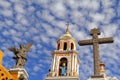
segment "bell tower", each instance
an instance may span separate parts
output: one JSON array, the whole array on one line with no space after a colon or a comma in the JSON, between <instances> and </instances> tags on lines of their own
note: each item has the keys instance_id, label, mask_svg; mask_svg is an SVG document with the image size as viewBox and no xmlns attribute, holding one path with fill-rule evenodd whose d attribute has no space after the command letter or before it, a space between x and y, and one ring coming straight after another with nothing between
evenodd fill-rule
<instances>
[{"instance_id":1,"label":"bell tower","mask_svg":"<svg viewBox=\"0 0 120 80\"><path fill-rule=\"evenodd\" d=\"M80 61L78 57L78 54L76 50L76 45L75 40L71 35L69 31L69 27L67 27L66 32L64 35L59 38L57 42L57 46L56 51L55 49L52 53L52 66L50 71L49 72L48 77L47 75L46 80L80 80L79 77L79 69Z\"/></svg>"}]
</instances>

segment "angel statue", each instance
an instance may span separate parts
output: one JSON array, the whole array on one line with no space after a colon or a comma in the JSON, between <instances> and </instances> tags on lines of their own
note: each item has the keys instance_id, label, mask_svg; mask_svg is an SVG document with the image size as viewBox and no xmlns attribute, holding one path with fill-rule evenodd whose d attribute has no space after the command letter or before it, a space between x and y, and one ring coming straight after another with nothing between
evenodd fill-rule
<instances>
[{"instance_id":1,"label":"angel statue","mask_svg":"<svg viewBox=\"0 0 120 80\"><path fill-rule=\"evenodd\" d=\"M12 48L7 48L11 51L14 52L15 56L12 58L16 60L16 64L15 68L23 68L25 65L27 60L26 55L26 53L30 51L30 47L32 46L32 43L30 43L26 45L20 44L20 48L19 49L15 46Z\"/></svg>"}]
</instances>

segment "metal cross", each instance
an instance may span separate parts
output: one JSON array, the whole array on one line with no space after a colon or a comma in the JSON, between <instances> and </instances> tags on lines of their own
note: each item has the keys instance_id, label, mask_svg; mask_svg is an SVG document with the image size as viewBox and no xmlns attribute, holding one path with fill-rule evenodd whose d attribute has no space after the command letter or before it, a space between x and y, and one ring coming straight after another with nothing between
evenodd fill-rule
<instances>
[{"instance_id":1,"label":"metal cross","mask_svg":"<svg viewBox=\"0 0 120 80\"><path fill-rule=\"evenodd\" d=\"M66 23L67 27L69 27L69 22Z\"/></svg>"},{"instance_id":2,"label":"metal cross","mask_svg":"<svg viewBox=\"0 0 120 80\"><path fill-rule=\"evenodd\" d=\"M67 26L66 33L69 33L69 22L66 23Z\"/></svg>"},{"instance_id":3,"label":"metal cross","mask_svg":"<svg viewBox=\"0 0 120 80\"><path fill-rule=\"evenodd\" d=\"M114 41L112 37L106 38L98 38L98 35L100 35L100 30L96 28L92 29L91 28L90 35L94 38L92 39L79 41L78 43L80 46L89 45L93 45L93 52L94 56L93 54L94 60L94 77L98 77L101 76L100 73L100 61L99 57L100 59L99 52L99 44L110 43L112 43Z\"/></svg>"}]
</instances>

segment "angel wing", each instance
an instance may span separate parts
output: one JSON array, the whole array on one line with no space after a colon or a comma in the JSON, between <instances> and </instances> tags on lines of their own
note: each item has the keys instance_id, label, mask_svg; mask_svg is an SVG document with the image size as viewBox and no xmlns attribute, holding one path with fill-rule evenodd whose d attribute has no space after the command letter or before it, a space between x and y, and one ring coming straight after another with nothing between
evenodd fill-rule
<instances>
[{"instance_id":1,"label":"angel wing","mask_svg":"<svg viewBox=\"0 0 120 80\"><path fill-rule=\"evenodd\" d=\"M25 48L23 44L18 45L20 46L20 49Z\"/></svg>"},{"instance_id":2,"label":"angel wing","mask_svg":"<svg viewBox=\"0 0 120 80\"><path fill-rule=\"evenodd\" d=\"M15 46L13 48L9 48L7 49L13 52L16 53L18 52L18 48Z\"/></svg>"},{"instance_id":3,"label":"angel wing","mask_svg":"<svg viewBox=\"0 0 120 80\"><path fill-rule=\"evenodd\" d=\"M31 47L33 43L32 42L26 45L26 51L29 52L30 51L30 47Z\"/></svg>"}]
</instances>

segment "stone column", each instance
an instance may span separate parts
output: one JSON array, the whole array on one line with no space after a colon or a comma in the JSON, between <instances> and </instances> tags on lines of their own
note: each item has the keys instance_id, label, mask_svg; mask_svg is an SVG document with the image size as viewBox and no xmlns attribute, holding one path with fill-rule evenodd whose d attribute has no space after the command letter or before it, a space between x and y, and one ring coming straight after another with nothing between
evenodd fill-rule
<instances>
[{"instance_id":1,"label":"stone column","mask_svg":"<svg viewBox=\"0 0 120 80\"><path fill-rule=\"evenodd\" d=\"M69 55L67 65L67 76L70 76L70 72L71 64L71 59Z\"/></svg>"},{"instance_id":2,"label":"stone column","mask_svg":"<svg viewBox=\"0 0 120 80\"><path fill-rule=\"evenodd\" d=\"M56 56L56 72L58 77L59 75L58 71L59 73L59 61L60 57L58 56Z\"/></svg>"},{"instance_id":3,"label":"stone column","mask_svg":"<svg viewBox=\"0 0 120 80\"><path fill-rule=\"evenodd\" d=\"M53 55L53 59L52 63L53 61L52 66L52 72L56 71L55 70L55 60L56 54Z\"/></svg>"},{"instance_id":4,"label":"stone column","mask_svg":"<svg viewBox=\"0 0 120 80\"><path fill-rule=\"evenodd\" d=\"M73 77L74 67L74 55L72 55L72 75Z\"/></svg>"},{"instance_id":5,"label":"stone column","mask_svg":"<svg viewBox=\"0 0 120 80\"><path fill-rule=\"evenodd\" d=\"M69 40L67 43L67 50L71 50L71 45Z\"/></svg>"},{"instance_id":6,"label":"stone column","mask_svg":"<svg viewBox=\"0 0 120 80\"><path fill-rule=\"evenodd\" d=\"M61 39L60 44L60 50L63 50L63 41Z\"/></svg>"}]
</instances>

